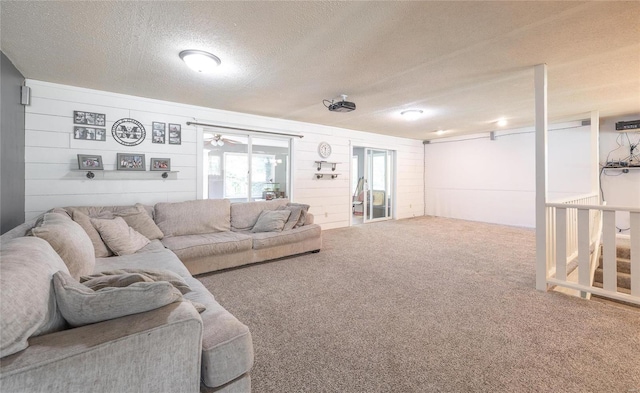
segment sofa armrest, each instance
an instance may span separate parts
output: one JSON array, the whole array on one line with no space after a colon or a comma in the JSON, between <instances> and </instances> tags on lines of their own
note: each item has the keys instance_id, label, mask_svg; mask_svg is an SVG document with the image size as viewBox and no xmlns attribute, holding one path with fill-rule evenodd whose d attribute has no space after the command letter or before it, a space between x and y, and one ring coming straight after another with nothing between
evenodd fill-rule
<instances>
[{"instance_id":1,"label":"sofa armrest","mask_svg":"<svg viewBox=\"0 0 640 393\"><path fill-rule=\"evenodd\" d=\"M199 392L203 324L200 316L189 302L177 302L154 310L66 330L29 339L29 348L0 360L0 381L3 391L18 392L131 392L152 391Z\"/></svg>"},{"instance_id":2,"label":"sofa armrest","mask_svg":"<svg viewBox=\"0 0 640 393\"><path fill-rule=\"evenodd\" d=\"M310 225L314 223L314 215L312 213L308 213L307 211L305 222L304 226L305 225Z\"/></svg>"}]
</instances>

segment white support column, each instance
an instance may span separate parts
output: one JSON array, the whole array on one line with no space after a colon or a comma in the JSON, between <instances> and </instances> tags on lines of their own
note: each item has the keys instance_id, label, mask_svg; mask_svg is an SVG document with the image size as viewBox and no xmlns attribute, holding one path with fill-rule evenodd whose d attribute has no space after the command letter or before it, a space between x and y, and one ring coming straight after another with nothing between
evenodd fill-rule
<instances>
[{"instance_id":1,"label":"white support column","mask_svg":"<svg viewBox=\"0 0 640 393\"><path fill-rule=\"evenodd\" d=\"M538 64L534 68L535 104L536 156L536 272L536 289L543 291L547 291L547 279L548 273L546 260L547 256L547 228L546 211L547 189L547 136L548 132L547 99L547 64Z\"/></svg>"},{"instance_id":2,"label":"white support column","mask_svg":"<svg viewBox=\"0 0 640 393\"><path fill-rule=\"evenodd\" d=\"M591 150L590 155L591 188L591 192L598 195L598 201L602 204L599 188L600 190L599 146L599 111L592 111L590 114L590 146Z\"/></svg>"}]
</instances>

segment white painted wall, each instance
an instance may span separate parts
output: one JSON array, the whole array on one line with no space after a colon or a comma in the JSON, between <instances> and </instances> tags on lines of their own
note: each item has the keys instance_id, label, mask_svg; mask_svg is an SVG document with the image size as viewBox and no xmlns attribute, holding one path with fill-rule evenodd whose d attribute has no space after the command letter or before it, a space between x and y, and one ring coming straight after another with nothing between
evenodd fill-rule
<instances>
[{"instance_id":1,"label":"white painted wall","mask_svg":"<svg viewBox=\"0 0 640 393\"><path fill-rule=\"evenodd\" d=\"M455 138L438 139L425 146L425 182L426 214L477 221L528 227L535 227L535 136L533 128L515 130L496 131L496 140L492 141L487 133ZM550 126L548 155L549 159L549 192L552 199L588 193L591 187L589 169L589 127L576 122Z\"/></svg>"},{"instance_id":2,"label":"white painted wall","mask_svg":"<svg viewBox=\"0 0 640 393\"><path fill-rule=\"evenodd\" d=\"M628 173L624 173L618 169L606 169L601 177L601 183L605 198L608 205L635 208L640 208L640 168L636 169L630 169ZM605 165L608 156L610 161L623 159L629 155L629 141L633 144L640 142L640 131L624 133L615 131L615 123L618 121L627 121L640 119L640 113L632 116L607 119L601 122L600 129L600 164ZM619 213L616 216L616 226L623 229L629 228L630 220L629 214ZM629 234L629 230L623 230L620 234Z\"/></svg>"},{"instance_id":3,"label":"white painted wall","mask_svg":"<svg viewBox=\"0 0 640 393\"><path fill-rule=\"evenodd\" d=\"M424 211L424 174L422 141L418 141L313 124L218 110L39 81L26 80L32 91L32 102L26 109L26 198L25 202L26 218L31 218L53 207L75 205L120 205L138 202L149 204L168 201L181 201L197 198L198 167L196 127L186 126L187 121L198 121L228 126L302 134L305 138L294 138L294 149L292 153L294 186L291 198L298 202L310 204L317 221L325 229L348 226L351 212L350 169L350 145L380 147L397 151L398 192L396 218L404 218L422 215ZM85 179L84 173L72 171L77 168L77 154L101 154L107 170L114 170L117 152L145 153L148 166L150 157L171 157L172 169L179 171L176 179L165 180L148 173L142 181L138 173L118 173L114 180ZM73 110L105 113L107 118L107 142L73 140ZM113 140L110 131L114 122L127 116L143 123L148 134L144 142L136 147L122 146ZM336 172L341 174L336 180L313 180L316 169L314 161L320 159L316 148L321 141L328 141L334 150L328 160L340 163ZM182 145L152 144L149 135L152 121L182 124Z\"/></svg>"}]
</instances>

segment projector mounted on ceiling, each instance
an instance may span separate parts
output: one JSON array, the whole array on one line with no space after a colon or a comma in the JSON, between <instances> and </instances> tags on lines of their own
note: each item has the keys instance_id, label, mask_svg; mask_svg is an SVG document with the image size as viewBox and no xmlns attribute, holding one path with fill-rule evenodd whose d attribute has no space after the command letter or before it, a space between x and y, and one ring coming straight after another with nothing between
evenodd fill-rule
<instances>
[{"instance_id":1,"label":"projector mounted on ceiling","mask_svg":"<svg viewBox=\"0 0 640 393\"><path fill-rule=\"evenodd\" d=\"M342 99L341 101L327 100L323 100L324 105L330 110L328 111L337 112L348 112L352 111L356 109L356 104L352 102L346 101L347 95L341 94Z\"/></svg>"}]
</instances>

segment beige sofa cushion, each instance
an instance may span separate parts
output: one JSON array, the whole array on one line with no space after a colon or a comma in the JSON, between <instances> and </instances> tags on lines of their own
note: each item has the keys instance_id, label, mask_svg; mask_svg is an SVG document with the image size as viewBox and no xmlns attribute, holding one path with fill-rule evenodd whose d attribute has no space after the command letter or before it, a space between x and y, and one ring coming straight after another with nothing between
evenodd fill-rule
<instances>
[{"instance_id":1,"label":"beige sofa cushion","mask_svg":"<svg viewBox=\"0 0 640 393\"><path fill-rule=\"evenodd\" d=\"M252 240L249 235L232 232L220 232L216 233L197 235L191 235L168 237L162 239L162 243L182 260L186 260L214 255L229 254L252 249Z\"/></svg>"},{"instance_id":2,"label":"beige sofa cushion","mask_svg":"<svg viewBox=\"0 0 640 393\"><path fill-rule=\"evenodd\" d=\"M280 206L286 205L288 203L288 199L285 198L281 199L276 199L269 201L245 202L231 204L231 231L250 231L255 225L261 213L265 210L275 210Z\"/></svg>"},{"instance_id":3,"label":"beige sofa cushion","mask_svg":"<svg viewBox=\"0 0 640 393\"><path fill-rule=\"evenodd\" d=\"M155 205L155 220L165 237L187 235L192 235L230 231L230 202L226 199L219 199L217 200L199 200L174 203L159 203Z\"/></svg>"},{"instance_id":4,"label":"beige sofa cushion","mask_svg":"<svg viewBox=\"0 0 640 393\"><path fill-rule=\"evenodd\" d=\"M46 240L60 256L66 265L72 277L78 279L81 275L90 274L93 270L95 263L95 251L91 240L82 227L67 216L57 213L45 213L42 220L32 230L33 236Z\"/></svg>"},{"instance_id":5,"label":"beige sofa cushion","mask_svg":"<svg viewBox=\"0 0 640 393\"><path fill-rule=\"evenodd\" d=\"M182 294L168 282L138 282L122 288L106 288L94 291L76 281L69 275L63 272L58 272L53 275L53 280L56 297L61 313L70 325L76 327L133 314L149 311L177 301L182 300Z\"/></svg>"},{"instance_id":6,"label":"beige sofa cushion","mask_svg":"<svg viewBox=\"0 0 640 393\"><path fill-rule=\"evenodd\" d=\"M151 215L147 211L144 206L140 204L136 204L134 207L128 210L114 212L112 215L122 217L127 224L141 234L150 240L161 239L164 235L160 228L156 224L153 220Z\"/></svg>"},{"instance_id":7,"label":"beige sofa cushion","mask_svg":"<svg viewBox=\"0 0 640 393\"><path fill-rule=\"evenodd\" d=\"M102 238L112 252L116 255L127 255L132 254L149 244L149 239L142 235L134 229L129 226L122 217L116 217L113 219L96 219L92 218L91 222L99 232Z\"/></svg>"},{"instance_id":8,"label":"beige sofa cushion","mask_svg":"<svg viewBox=\"0 0 640 393\"><path fill-rule=\"evenodd\" d=\"M91 222L91 217L90 217L81 211L76 209L71 209L70 211L73 221L79 224L88 235L94 247L94 253L96 258L107 257L114 255L105 244L96 228L95 228ZM103 212L93 218L112 218L113 216L111 212Z\"/></svg>"},{"instance_id":9,"label":"beige sofa cushion","mask_svg":"<svg viewBox=\"0 0 640 393\"><path fill-rule=\"evenodd\" d=\"M274 232L252 233L251 235L253 239L253 249L255 250L300 242L309 239L321 236L321 230L320 226L314 224L312 225L307 225L287 231L279 232Z\"/></svg>"},{"instance_id":10,"label":"beige sofa cushion","mask_svg":"<svg viewBox=\"0 0 640 393\"><path fill-rule=\"evenodd\" d=\"M23 237L13 239L3 244L0 254L0 358L25 349L28 345L27 338L57 331L63 330L66 324L56 304L52 281L53 274L60 270L68 274L68 269L60 257L45 240L33 237Z\"/></svg>"}]
</instances>

